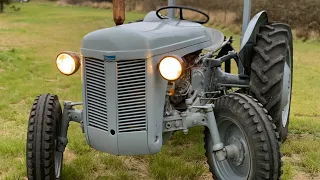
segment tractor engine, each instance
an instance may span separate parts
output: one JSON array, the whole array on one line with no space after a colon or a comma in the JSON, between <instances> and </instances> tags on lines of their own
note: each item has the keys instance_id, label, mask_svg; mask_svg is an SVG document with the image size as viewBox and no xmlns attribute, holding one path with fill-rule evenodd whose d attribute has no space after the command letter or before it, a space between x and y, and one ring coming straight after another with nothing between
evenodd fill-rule
<instances>
[{"instance_id":1,"label":"tractor engine","mask_svg":"<svg viewBox=\"0 0 320 180\"><path fill-rule=\"evenodd\" d=\"M188 54L183 57L184 62L186 62L186 67L183 75L177 80L173 83L168 81L168 90L164 112L164 116L171 116L175 109L181 112L187 109L186 101L185 100L189 98L196 91L201 94L206 98L211 98L213 97L209 94L204 93L209 91L213 89L210 85L210 79L212 75L211 71L208 68L209 65L208 62L203 62L202 60L204 56L200 56L203 50L201 50Z\"/></svg>"},{"instance_id":2,"label":"tractor engine","mask_svg":"<svg viewBox=\"0 0 320 180\"><path fill-rule=\"evenodd\" d=\"M195 52L188 54L183 57L183 59L186 64L186 65L184 73L181 78L180 78L176 81L173 83L168 82L168 87L170 88L171 86L173 94L169 92L169 94L167 100L168 101L169 100L170 105L174 107L174 109L181 111L185 110L187 108L185 102L185 101L192 92L193 89L192 82L194 67L196 70L200 66L199 61L199 55L201 54L202 50L200 50ZM165 112L166 115L169 112Z\"/></svg>"}]
</instances>

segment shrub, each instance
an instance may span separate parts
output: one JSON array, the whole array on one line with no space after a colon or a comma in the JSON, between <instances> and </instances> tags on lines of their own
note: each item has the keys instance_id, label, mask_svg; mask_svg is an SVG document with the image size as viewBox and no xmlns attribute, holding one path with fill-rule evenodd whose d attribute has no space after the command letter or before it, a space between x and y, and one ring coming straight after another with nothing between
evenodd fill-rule
<instances>
[{"instance_id":1,"label":"shrub","mask_svg":"<svg viewBox=\"0 0 320 180\"><path fill-rule=\"evenodd\" d=\"M4 11L4 5L6 5L10 4L10 0L0 0L0 13L3 13Z\"/></svg>"},{"instance_id":2,"label":"shrub","mask_svg":"<svg viewBox=\"0 0 320 180\"><path fill-rule=\"evenodd\" d=\"M297 37L307 39L315 35L320 36L320 22L318 14L320 11L320 0L294 0L296 1L288 0L252 0L252 16L262 10L267 10L270 21L280 21L288 24L295 29L296 35ZM223 26L227 26L239 33L242 20L243 1L241 0L177 0L177 4L195 7L209 13L212 20L209 24L219 24ZM167 5L167 0L126 0L126 11L132 11L147 12L158 8ZM61 0L68 4L93 4L88 2L88 0ZM111 3L113 0L89 0L89 2L99 2L97 3L106 2ZM105 7L111 8L111 4L109 4Z\"/></svg>"},{"instance_id":3,"label":"shrub","mask_svg":"<svg viewBox=\"0 0 320 180\"><path fill-rule=\"evenodd\" d=\"M262 10L267 10L270 21L280 21L289 24L292 28L296 29L296 33L297 37L308 39L311 36L315 34L319 37L320 35L320 22L318 12L320 12L320 0L294 0L296 1L288 0L252 0L252 16L258 12ZM195 7L203 10L209 13L212 19L216 22L225 26L235 26L232 24L236 24L240 27L242 20L243 1L241 0L177 0L178 4ZM127 4L129 10L136 10L136 7L139 7L139 11L145 11L154 10L156 6L165 5L168 1L140 0L127 0L131 2Z\"/></svg>"}]
</instances>

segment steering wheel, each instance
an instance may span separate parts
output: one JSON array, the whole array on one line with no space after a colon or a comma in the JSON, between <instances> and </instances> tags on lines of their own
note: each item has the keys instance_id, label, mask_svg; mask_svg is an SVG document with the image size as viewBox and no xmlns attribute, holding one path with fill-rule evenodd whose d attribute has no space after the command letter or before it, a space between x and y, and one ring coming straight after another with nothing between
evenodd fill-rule
<instances>
[{"instance_id":1,"label":"steering wheel","mask_svg":"<svg viewBox=\"0 0 320 180\"><path fill-rule=\"evenodd\" d=\"M208 22L210 18L209 17L207 14L201 11L194 8L183 6L166 6L164 7L163 7L157 10L156 13L157 17L161 19L169 19L169 18L160 14L160 11L167 9L179 9L180 11L180 16L180 20L186 20L183 15L183 10L190 10L201 14L205 16L206 18L206 20L202 21L198 21L188 20L186 21L196 22L194 23L204 24Z\"/></svg>"}]
</instances>

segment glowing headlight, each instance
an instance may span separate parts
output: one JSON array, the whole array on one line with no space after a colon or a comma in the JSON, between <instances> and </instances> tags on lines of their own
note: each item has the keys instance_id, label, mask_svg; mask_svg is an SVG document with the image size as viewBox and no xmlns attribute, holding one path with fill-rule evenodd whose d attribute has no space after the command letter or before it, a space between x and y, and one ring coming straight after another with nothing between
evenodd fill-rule
<instances>
[{"instance_id":1,"label":"glowing headlight","mask_svg":"<svg viewBox=\"0 0 320 180\"><path fill-rule=\"evenodd\" d=\"M62 52L57 56L56 63L58 69L62 74L67 75L71 75L75 73L79 69L80 65L80 59L78 55L76 53L72 52Z\"/></svg>"},{"instance_id":2,"label":"glowing headlight","mask_svg":"<svg viewBox=\"0 0 320 180\"><path fill-rule=\"evenodd\" d=\"M158 69L162 77L166 79L166 80L173 81L178 79L182 75L183 69L183 61L182 59L178 57L170 56L171 57L166 57L161 60L158 65Z\"/></svg>"}]
</instances>

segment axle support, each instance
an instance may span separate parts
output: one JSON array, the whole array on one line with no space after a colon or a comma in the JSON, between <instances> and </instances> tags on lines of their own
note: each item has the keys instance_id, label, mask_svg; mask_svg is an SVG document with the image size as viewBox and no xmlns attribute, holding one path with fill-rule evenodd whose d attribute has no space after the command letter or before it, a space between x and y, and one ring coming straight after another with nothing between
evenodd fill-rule
<instances>
[{"instance_id":1,"label":"axle support","mask_svg":"<svg viewBox=\"0 0 320 180\"><path fill-rule=\"evenodd\" d=\"M206 126L210 131L211 138L213 142L213 146L212 149L216 156L219 161L222 161L226 159L228 155L233 158L237 156L238 152L236 146L231 146L225 147L220 138L220 136L216 121L214 114L214 104L207 104L203 106L191 106L188 111L179 113L177 112L173 113L173 115L164 118L164 132L171 132L181 130L186 134L188 133L188 128L199 126Z\"/></svg>"},{"instance_id":2,"label":"axle support","mask_svg":"<svg viewBox=\"0 0 320 180\"><path fill-rule=\"evenodd\" d=\"M82 103L80 102L75 102L66 101L65 103L64 101L64 106L62 116L60 128L58 131L59 132L58 136L57 149L59 152L64 152L66 146L68 142L67 133L70 122L71 121L77 122L81 124L82 124L83 117L82 116L82 110L79 110L72 108L77 105L82 105Z\"/></svg>"}]
</instances>

